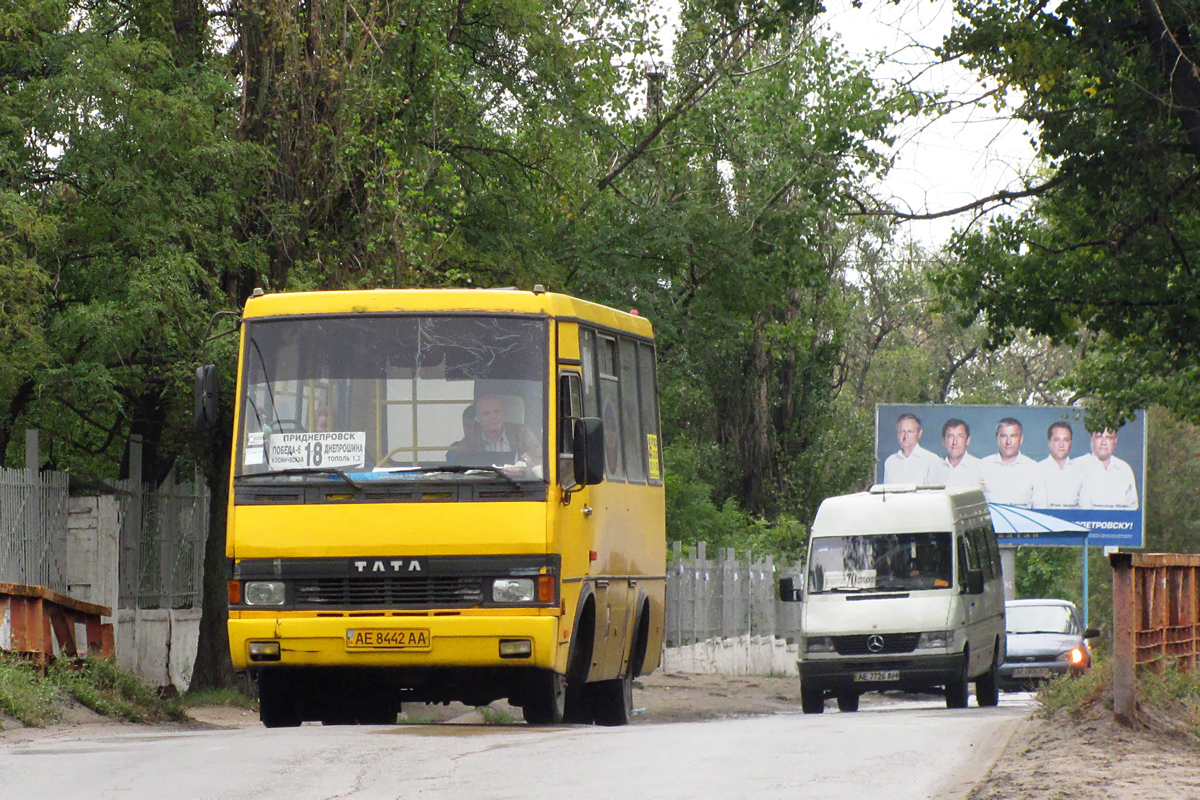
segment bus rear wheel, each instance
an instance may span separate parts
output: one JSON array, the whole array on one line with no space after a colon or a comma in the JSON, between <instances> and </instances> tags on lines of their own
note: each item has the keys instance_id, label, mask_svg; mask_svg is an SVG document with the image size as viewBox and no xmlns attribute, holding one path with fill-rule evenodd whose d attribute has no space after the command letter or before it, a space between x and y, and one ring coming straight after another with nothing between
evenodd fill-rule
<instances>
[{"instance_id":1,"label":"bus rear wheel","mask_svg":"<svg viewBox=\"0 0 1200 800\"><path fill-rule=\"evenodd\" d=\"M591 685L591 703L595 723L602 726L619 726L628 724L632 718L633 706L633 665L631 660L620 678L597 682Z\"/></svg>"}]
</instances>

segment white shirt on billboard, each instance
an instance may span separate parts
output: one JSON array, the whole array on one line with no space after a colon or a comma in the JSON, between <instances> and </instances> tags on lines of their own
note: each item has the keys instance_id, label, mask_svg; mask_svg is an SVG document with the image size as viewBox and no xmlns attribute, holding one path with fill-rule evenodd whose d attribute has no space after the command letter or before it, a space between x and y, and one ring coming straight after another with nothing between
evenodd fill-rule
<instances>
[{"instance_id":1,"label":"white shirt on billboard","mask_svg":"<svg viewBox=\"0 0 1200 800\"><path fill-rule=\"evenodd\" d=\"M1110 457L1107 467L1091 453L1076 459L1083 472L1085 489L1091 500L1091 508L1100 509L1137 510L1139 506L1134 473L1129 464L1116 456Z\"/></svg>"},{"instance_id":2,"label":"white shirt on billboard","mask_svg":"<svg viewBox=\"0 0 1200 800\"><path fill-rule=\"evenodd\" d=\"M1092 504L1085 483L1085 476L1078 459L1067 458L1062 466L1049 455L1043 460L1037 463L1037 470L1043 482L1046 498L1046 508L1091 508Z\"/></svg>"},{"instance_id":3,"label":"white shirt on billboard","mask_svg":"<svg viewBox=\"0 0 1200 800\"><path fill-rule=\"evenodd\" d=\"M1019 452L1011 463L1005 464L997 452L980 460L980 472L986 501L1026 508L1046 508L1045 488L1037 469L1037 462Z\"/></svg>"},{"instance_id":4,"label":"white shirt on billboard","mask_svg":"<svg viewBox=\"0 0 1200 800\"><path fill-rule=\"evenodd\" d=\"M904 484L911 483L921 485L929 485L931 481L931 472L937 463L937 457L932 453L919 445L915 445L911 453L906 457L901 450L887 457L884 463L883 484Z\"/></svg>"},{"instance_id":5,"label":"white shirt on billboard","mask_svg":"<svg viewBox=\"0 0 1200 800\"><path fill-rule=\"evenodd\" d=\"M948 487L960 487L981 488L981 477L980 470L982 460L966 452L957 465L951 465L946 457L938 461L930 475L932 483L944 485Z\"/></svg>"}]
</instances>

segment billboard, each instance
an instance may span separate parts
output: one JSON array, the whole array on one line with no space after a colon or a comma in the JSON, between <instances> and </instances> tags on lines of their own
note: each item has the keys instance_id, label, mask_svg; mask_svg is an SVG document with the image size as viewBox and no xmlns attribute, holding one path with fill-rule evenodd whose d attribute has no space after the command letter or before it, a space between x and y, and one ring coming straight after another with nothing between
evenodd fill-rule
<instances>
[{"instance_id":1,"label":"billboard","mask_svg":"<svg viewBox=\"0 0 1200 800\"><path fill-rule=\"evenodd\" d=\"M927 485L979 485L990 502L1033 511L1025 516L1047 515L1088 529L1087 544L1102 546L1143 547L1145 415L1142 411L1118 430L1091 435L1087 430L1087 412L1077 407L882 404L876 406L876 481L880 483L915 483ZM1002 544L1081 545L1083 535L1030 530L997 531Z\"/></svg>"}]
</instances>

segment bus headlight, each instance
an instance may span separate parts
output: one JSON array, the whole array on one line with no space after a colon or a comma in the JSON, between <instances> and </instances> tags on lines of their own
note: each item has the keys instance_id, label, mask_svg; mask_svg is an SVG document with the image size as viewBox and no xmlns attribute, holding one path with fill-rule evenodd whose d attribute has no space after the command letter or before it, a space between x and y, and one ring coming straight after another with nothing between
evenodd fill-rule
<instances>
[{"instance_id":1,"label":"bus headlight","mask_svg":"<svg viewBox=\"0 0 1200 800\"><path fill-rule=\"evenodd\" d=\"M831 637L816 636L805 639L805 652L810 653L831 653L835 652L833 641Z\"/></svg>"},{"instance_id":2,"label":"bus headlight","mask_svg":"<svg viewBox=\"0 0 1200 800\"><path fill-rule=\"evenodd\" d=\"M499 603L527 603L534 602L536 598L535 591L535 581L531 578L502 578L493 580L492 591L492 601Z\"/></svg>"},{"instance_id":3,"label":"bus headlight","mask_svg":"<svg viewBox=\"0 0 1200 800\"><path fill-rule=\"evenodd\" d=\"M282 606L285 601L285 584L281 581L248 581L243 583L242 596L246 605L259 606Z\"/></svg>"},{"instance_id":4,"label":"bus headlight","mask_svg":"<svg viewBox=\"0 0 1200 800\"><path fill-rule=\"evenodd\" d=\"M951 646L953 631L932 631L921 633L918 639L916 647L918 649L947 648Z\"/></svg>"}]
</instances>

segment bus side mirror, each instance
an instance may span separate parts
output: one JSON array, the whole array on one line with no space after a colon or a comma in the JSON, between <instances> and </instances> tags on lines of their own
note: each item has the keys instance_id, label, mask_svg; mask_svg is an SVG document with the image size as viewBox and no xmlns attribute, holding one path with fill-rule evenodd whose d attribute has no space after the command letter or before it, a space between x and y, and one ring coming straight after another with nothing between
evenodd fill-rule
<instances>
[{"instance_id":1,"label":"bus side mirror","mask_svg":"<svg viewBox=\"0 0 1200 800\"><path fill-rule=\"evenodd\" d=\"M194 426L197 431L206 431L216 427L219 409L218 400L217 368L211 364L196 368L194 384Z\"/></svg>"},{"instance_id":2,"label":"bus side mirror","mask_svg":"<svg viewBox=\"0 0 1200 800\"><path fill-rule=\"evenodd\" d=\"M974 569L968 569L966 573L965 593L969 595L976 595L983 594L984 590L984 576L982 570Z\"/></svg>"},{"instance_id":3,"label":"bus side mirror","mask_svg":"<svg viewBox=\"0 0 1200 800\"><path fill-rule=\"evenodd\" d=\"M779 600L785 602L802 602L802 594L801 590L796 584L795 578L791 577L784 577L779 580Z\"/></svg>"},{"instance_id":4,"label":"bus side mirror","mask_svg":"<svg viewBox=\"0 0 1200 800\"><path fill-rule=\"evenodd\" d=\"M1102 632L1097 628L1092 627L1086 629L1084 633L1084 638L1089 639L1102 637Z\"/></svg>"},{"instance_id":5,"label":"bus side mirror","mask_svg":"<svg viewBox=\"0 0 1200 800\"><path fill-rule=\"evenodd\" d=\"M605 474L605 448L603 424L600 418L589 417L575 420L573 430L573 458L575 483L580 486L594 485L603 482Z\"/></svg>"}]
</instances>

